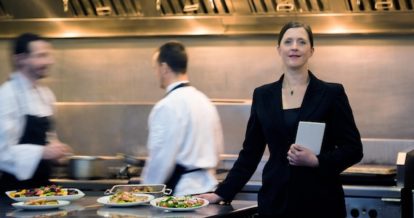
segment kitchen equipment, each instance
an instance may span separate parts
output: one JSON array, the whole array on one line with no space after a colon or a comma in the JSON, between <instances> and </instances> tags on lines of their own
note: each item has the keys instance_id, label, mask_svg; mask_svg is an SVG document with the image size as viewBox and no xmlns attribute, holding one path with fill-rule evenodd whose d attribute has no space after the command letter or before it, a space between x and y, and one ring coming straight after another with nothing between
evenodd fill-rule
<instances>
[{"instance_id":1,"label":"kitchen equipment","mask_svg":"<svg viewBox=\"0 0 414 218\"><path fill-rule=\"evenodd\" d=\"M129 179L133 177L139 177L140 173L141 175L142 168L140 167L132 166L129 164L127 164L127 165L121 168L120 169L117 175L117 178L124 179L126 178Z\"/></svg>"},{"instance_id":2,"label":"kitchen equipment","mask_svg":"<svg viewBox=\"0 0 414 218\"><path fill-rule=\"evenodd\" d=\"M413 209L412 200L412 190L414 186L414 151L411 147L397 153L396 163L393 165L369 164L362 164L351 167L344 171L341 175L341 179L347 185L344 185L345 199L347 211L347 217L371 218L380 217L397 217L412 218Z\"/></svg>"},{"instance_id":3,"label":"kitchen equipment","mask_svg":"<svg viewBox=\"0 0 414 218\"><path fill-rule=\"evenodd\" d=\"M103 162L101 158L97 156L73 156L69 158L69 176L74 179L91 179L104 178L106 175L105 170L103 166Z\"/></svg>"},{"instance_id":4,"label":"kitchen equipment","mask_svg":"<svg viewBox=\"0 0 414 218\"><path fill-rule=\"evenodd\" d=\"M360 164L350 167L341 174L341 179L344 184L343 186L347 213L347 217L351 218L355 217L362 218L373 218L377 217L392 218L396 217L413 218L414 206L413 202L414 194L414 144L411 146L406 146L405 141L399 140L384 140L371 141L363 141L364 149L364 158ZM262 169L259 165L256 179L250 181L236 197L239 199L256 199L259 191L261 187ZM235 160L228 159L224 167L231 167ZM223 179L227 173L223 173L219 176ZM372 153L385 150L387 152ZM266 160L261 161L266 163Z\"/></svg>"},{"instance_id":5,"label":"kitchen equipment","mask_svg":"<svg viewBox=\"0 0 414 218\"><path fill-rule=\"evenodd\" d=\"M117 157L119 157L123 159L126 164L128 164L139 167L143 167L145 163L145 158L143 157L138 157L130 155L129 155L122 153L117 153Z\"/></svg>"},{"instance_id":6,"label":"kitchen equipment","mask_svg":"<svg viewBox=\"0 0 414 218\"><path fill-rule=\"evenodd\" d=\"M343 184L350 185L385 185L392 186L396 185L396 175L397 171L395 165L383 165L365 164L356 165L351 167L347 169L341 173L341 180Z\"/></svg>"},{"instance_id":7,"label":"kitchen equipment","mask_svg":"<svg viewBox=\"0 0 414 218\"><path fill-rule=\"evenodd\" d=\"M167 186L163 184L138 184L136 185L117 185L113 186L110 190L107 190L103 193L106 195L113 194L117 192L118 191L124 191L137 193L150 194L152 195L156 198L161 197L165 195L170 195L172 192L172 190L165 187Z\"/></svg>"},{"instance_id":8,"label":"kitchen equipment","mask_svg":"<svg viewBox=\"0 0 414 218\"><path fill-rule=\"evenodd\" d=\"M121 167L118 173L117 178L127 178L129 179L133 177L139 177L141 173L142 169L142 168L145 164L145 158L143 157L138 157L121 153L117 153L117 157L121 158L123 161L125 165Z\"/></svg>"},{"instance_id":9,"label":"kitchen equipment","mask_svg":"<svg viewBox=\"0 0 414 218\"><path fill-rule=\"evenodd\" d=\"M96 179L107 178L111 177L111 172L110 168L115 166L119 166L122 162L122 158L111 156L84 156L78 155L69 157L69 177L73 179Z\"/></svg>"}]
</instances>

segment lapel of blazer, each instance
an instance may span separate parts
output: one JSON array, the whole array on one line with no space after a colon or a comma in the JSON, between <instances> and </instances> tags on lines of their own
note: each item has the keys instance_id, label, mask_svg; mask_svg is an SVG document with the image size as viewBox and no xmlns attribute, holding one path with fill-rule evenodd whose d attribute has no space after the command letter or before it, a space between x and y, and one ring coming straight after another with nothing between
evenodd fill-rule
<instances>
[{"instance_id":1,"label":"lapel of blazer","mask_svg":"<svg viewBox=\"0 0 414 218\"><path fill-rule=\"evenodd\" d=\"M271 119L274 124L276 129L282 134L277 136L278 137L282 137L279 139L286 141L287 139L287 134L284 122L283 111L281 88L282 89L283 74L280 79L274 83L272 85L265 100L267 101L267 105L269 105L268 109L271 110L266 114L269 114L269 119Z\"/></svg>"},{"instance_id":2,"label":"lapel of blazer","mask_svg":"<svg viewBox=\"0 0 414 218\"><path fill-rule=\"evenodd\" d=\"M325 92L323 90L322 82L314 76L312 72L309 71L310 81L303 100L301 107L299 118L300 121L307 120L311 117L312 114L317 108L319 106Z\"/></svg>"}]
</instances>

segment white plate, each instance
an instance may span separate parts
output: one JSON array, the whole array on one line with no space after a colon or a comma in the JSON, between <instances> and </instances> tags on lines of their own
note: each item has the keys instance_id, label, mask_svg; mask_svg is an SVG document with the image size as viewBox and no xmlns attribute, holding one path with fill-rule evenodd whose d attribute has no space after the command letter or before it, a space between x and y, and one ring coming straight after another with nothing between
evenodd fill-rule
<instances>
[{"instance_id":1,"label":"white plate","mask_svg":"<svg viewBox=\"0 0 414 218\"><path fill-rule=\"evenodd\" d=\"M64 200L69 201L76 200L85 196L85 194L81 191L78 189L71 188L69 189L77 191L77 194L73 195L59 196L45 196L39 197L41 196L25 197L11 197L10 194L14 192L15 192L15 190L11 191L7 191L6 194L7 196L16 201L20 201L21 202L38 199L40 198L48 200Z\"/></svg>"},{"instance_id":2,"label":"white plate","mask_svg":"<svg viewBox=\"0 0 414 218\"><path fill-rule=\"evenodd\" d=\"M152 195L146 194L142 194L136 193L133 195L138 196L147 197L149 198L145 201L136 202L124 203L111 203L110 201L110 197L113 195L101 197L97 199L97 202L103 204L107 206L116 207L126 207L139 205L147 203L154 199L154 196Z\"/></svg>"},{"instance_id":3,"label":"white plate","mask_svg":"<svg viewBox=\"0 0 414 218\"><path fill-rule=\"evenodd\" d=\"M62 207L70 204L70 201L58 200L58 204L54 205L25 205L24 202L17 202L12 204L12 206L18 209L33 210L39 210L52 209Z\"/></svg>"},{"instance_id":4,"label":"white plate","mask_svg":"<svg viewBox=\"0 0 414 218\"><path fill-rule=\"evenodd\" d=\"M151 201L150 204L155 207L161 209L171 211L190 211L194 210L207 206L209 203L209 201L205 199L200 198L196 198L196 199L200 199L204 201L204 202L201 206L188 208L170 208L157 206L157 203L167 198L168 197L160 197L162 198L158 198Z\"/></svg>"}]
</instances>

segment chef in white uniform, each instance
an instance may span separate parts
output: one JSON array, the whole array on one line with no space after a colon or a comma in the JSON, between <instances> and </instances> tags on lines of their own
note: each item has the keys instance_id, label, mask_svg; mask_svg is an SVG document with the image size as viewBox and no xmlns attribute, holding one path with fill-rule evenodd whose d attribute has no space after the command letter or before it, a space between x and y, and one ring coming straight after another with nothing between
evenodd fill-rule
<instances>
[{"instance_id":1,"label":"chef in white uniform","mask_svg":"<svg viewBox=\"0 0 414 218\"><path fill-rule=\"evenodd\" d=\"M34 34L26 33L16 38L14 42L14 53L12 58L14 63L15 72L10 75L9 80L4 83L0 88L0 191L14 190L20 188L30 188L49 184L48 180L50 175L50 161L58 159L71 151L70 147L62 143L55 136L52 140L48 135L54 135L52 122L53 108L55 98L52 92L48 88L38 84L38 80L47 76L47 69L53 63L52 52L52 46L45 40Z\"/></svg>"},{"instance_id":2,"label":"chef in white uniform","mask_svg":"<svg viewBox=\"0 0 414 218\"><path fill-rule=\"evenodd\" d=\"M160 87L166 91L166 96L155 105L149 116L149 135L147 144L149 156L142 174L143 183L150 184L164 184L173 189L173 194L179 196L213 191L218 183L215 177L215 168L219 161L219 156L223 148L223 138L220 120L217 110L207 96L189 84L189 80L186 73L188 59L184 45L178 42L168 42L159 48L153 57L153 67L160 81Z\"/></svg>"}]
</instances>

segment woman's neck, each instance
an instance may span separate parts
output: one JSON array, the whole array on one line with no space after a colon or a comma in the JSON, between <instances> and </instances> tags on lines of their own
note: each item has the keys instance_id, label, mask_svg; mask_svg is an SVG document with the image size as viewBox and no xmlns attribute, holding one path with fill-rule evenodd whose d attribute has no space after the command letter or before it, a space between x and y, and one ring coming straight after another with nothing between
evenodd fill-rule
<instances>
[{"instance_id":1,"label":"woman's neck","mask_svg":"<svg viewBox=\"0 0 414 218\"><path fill-rule=\"evenodd\" d=\"M295 71L289 70L284 73L284 77L287 81L290 86L298 86L305 85L308 83L309 79L309 75L308 70Z\"/></svg>"}]
</instances>

